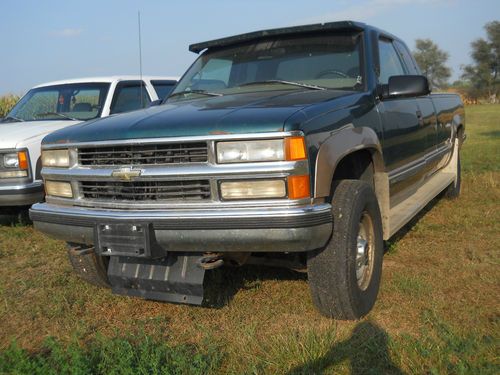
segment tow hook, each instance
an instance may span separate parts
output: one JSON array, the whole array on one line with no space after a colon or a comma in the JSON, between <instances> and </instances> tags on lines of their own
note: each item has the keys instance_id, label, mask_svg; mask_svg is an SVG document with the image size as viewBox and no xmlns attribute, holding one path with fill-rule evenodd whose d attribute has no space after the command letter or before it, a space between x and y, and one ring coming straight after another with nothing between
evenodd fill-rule
<instances>
[{"instance_id":1,"label":"tow hook","mask_svg":"<svg viewBox=\"0 0 500 375\"><path fill-rule=\"evenodd\" d=\"M221 254L207 254L198 259L198 266L206 270L212 270L221 267L224 263L224 261Z\"/></svg>"}]
</instances>

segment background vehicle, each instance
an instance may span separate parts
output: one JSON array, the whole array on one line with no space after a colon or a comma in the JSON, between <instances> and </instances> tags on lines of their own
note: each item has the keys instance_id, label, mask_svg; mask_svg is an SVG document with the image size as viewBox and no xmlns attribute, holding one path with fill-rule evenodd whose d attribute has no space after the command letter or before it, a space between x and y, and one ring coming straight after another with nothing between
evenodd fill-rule
<instances>
[{"instance_id":1,"label":"background vehicle","mask_svg":"<svg viewBox=\"0 0 500 375\"><path fill-rule=\"evenodd\" d=\"M339 22L262 31L191 45L191 51L203 53L181 79L165 105L62 130L45 137L42 145L45 164L42 173L47 184L47 203L34 205L30 212L36 228L70 243L69 255L74 267L84 279L99 285L110 285L114 292L159 300L199 304L202 300L204 271L226 263L243 264L249 260L307 270L314 303L325 316L353 320L369 312L376 300L382 271L383 243L442 191L455 198L461 189L459 149L464 137L465 116L459 96L447 94L430 95L429 87L404 43L393 35L360 23Z\"/></svg>"},{"instance_id":2,"label":"background vehicle","mask_svg":"<svg viewBox=\"0 0 500 375\"><path fill-rule=\"evenodd\" d=\"M80 122L143 108L153 101L166 96L173 88L177 81L175 77L143 77L142 82L139 76L116 76L112 77L73 79L48 83L35 87L22 97L10 112L0 123L0 206L20 206L29 205L42 200L44 195L41 176L40 143L43 137L51 132Z\"/></svg>"}]
</instances>

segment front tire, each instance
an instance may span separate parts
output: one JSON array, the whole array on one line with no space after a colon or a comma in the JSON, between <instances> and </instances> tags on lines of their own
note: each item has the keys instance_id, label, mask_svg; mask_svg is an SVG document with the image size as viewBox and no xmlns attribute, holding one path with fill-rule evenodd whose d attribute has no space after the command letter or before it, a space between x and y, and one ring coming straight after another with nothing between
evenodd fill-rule
<instances>
[{"instance_id":1,"label":"front tire","mask_svg":"<svg viewBox=\"0 0 500 375\"><path fill-rule=\"evenodd\" d=\"M336 187L332 201L333 229L331 239L325 248L309 254L307 263L309 284L314 304L322 314L328 317L344 320L351 320L358 319L365 315L373 308L378 292L381 278L383 251L383 238L381 216L376 196L371 186L366 182L355 180L342 180Z\"/></svg>"}]
</instances>

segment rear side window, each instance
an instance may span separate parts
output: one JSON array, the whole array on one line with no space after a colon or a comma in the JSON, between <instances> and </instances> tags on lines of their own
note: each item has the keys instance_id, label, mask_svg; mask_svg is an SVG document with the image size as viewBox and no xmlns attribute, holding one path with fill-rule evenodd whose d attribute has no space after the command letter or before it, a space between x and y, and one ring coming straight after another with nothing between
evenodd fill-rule
<instances>
[{"instance_id":1,"label":"rear side window","mask_svg":"<svg viewBox=\"0 0 500 375\"><path fill-rule=\"evenodd\" d=\"M380 67L379 83L384 84L388 84L389 77L397 75L404 75L406 74L397 52L396 51L391 41L383 39L379 39L379 45Z\"/></svg>"},{"instance_id":2,"label":"rear side window","mask_svg":"<svg viewBox=\"0 0 500 375\"><path fill-rule=\"evenodd\" d=\"M163 99L169 95L175 86L176 82L175 81L161 80L154 80L150 82L153 86L156 92L159 99Z\"/></svg>"},{"instance_id":3,"label":"rear side window","mask_svg":"<svg viewBox=\"0 0 500 375\"><path fill-rule=\"evenodd\" d=\"M110 113L113 114L127 112L147 107L151 100L147 92L145 84L138 81L131 81L127 82L121 82L117 85L111 107Z\"/></svg>"},{"instance_id":4,"label":"rear side window","mask_svg":"<svg viewBox=\"0 0 500 375\"><path fill-rule=\"evenodd\" d=\"M394 41L394 44L402 60L406 66L408 73L408 74L415 75L420 75L421 73L415 61L408 50L406 46L402 43L398 41Z\"/></svg>"}]
</instances>

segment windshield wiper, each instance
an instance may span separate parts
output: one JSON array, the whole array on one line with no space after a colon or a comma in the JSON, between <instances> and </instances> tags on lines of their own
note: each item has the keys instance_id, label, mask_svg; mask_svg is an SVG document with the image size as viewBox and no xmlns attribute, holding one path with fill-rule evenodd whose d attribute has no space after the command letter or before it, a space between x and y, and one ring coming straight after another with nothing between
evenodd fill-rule
<instances>
[{"instance_id":1,"label":"windshield wiper","mask_svg":"<svg viewBox=\"0 0 500 375\"><path fill-rule=\"evenodd\" d=\"M12 122L24 122L25 120L18 118L14 116L7 116L1 120L3 121L1 122L8 122L9 119Z\"/></svg>"},{"instance_id":2,"label":"windshield wiper","mask_svg":"<svg viewBox=\"0 0 500 375\"><path fill-rule=\"evenodd\" d=\"M185 90L183 91L171 94L167 99L170 98L187 94L191 94L191 93L204 95L209 96L223 96L223 94L214 92L210 92L205 90Z\"/></svg>"},{"instance_id":3,"label":"windshield wiper","mask_svg":"<svg viewBox=\"0 0 500 375\"><path fill-rule=\"evenodd\" d=\"M292 85L294 86L306 88L314 90L325 90L328 88L324 87L315 85L311 85L298 82L282 80L276 80L267 80L250 82L244 83L236 87L241 87L253 85L268 84L277 84Z\"/></svg>"},{"instance_id":4,"label":"windshield wiper","mask_svg":"<svg viewBox=\"0 0 500 375\"><path fill-rule=\"evenodd\" d=\"M55 115L68 120L79 121L81 121L77 119L63 114L55 112L47 112L43 113L35 114L34 117L39 117L44 116Z\"/></svg>"}]
</instances>

